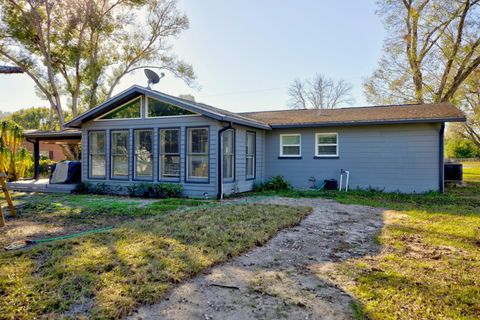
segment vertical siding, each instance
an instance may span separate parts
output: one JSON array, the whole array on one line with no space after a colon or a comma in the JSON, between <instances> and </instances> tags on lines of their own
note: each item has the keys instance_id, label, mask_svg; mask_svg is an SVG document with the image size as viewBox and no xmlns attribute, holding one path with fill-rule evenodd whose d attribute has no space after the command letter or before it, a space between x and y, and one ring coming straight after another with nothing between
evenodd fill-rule
<instances>
[{"instance_id":1,"label":"vertical siding","mask_svg":"<svg viewBox=\"0 0 480 320\"><path fill-rule=\"evenodd\" d=\"M266 178L281 174L297 188L308 188L312 184L307 180L313 176L319 181L333 178L339 180L341 169L350 170L350 188L378 188L386 191L415 192L423 192L439 189L439 124L410 124L408 125L382 125L355 127L282 129L276 129L266 133ZM315 133L337 132L339 143L339 157L315 159ZM302 159L279 159L279 137L280 133L300 133L302 137Z\"/></svg>"}]
</instances>

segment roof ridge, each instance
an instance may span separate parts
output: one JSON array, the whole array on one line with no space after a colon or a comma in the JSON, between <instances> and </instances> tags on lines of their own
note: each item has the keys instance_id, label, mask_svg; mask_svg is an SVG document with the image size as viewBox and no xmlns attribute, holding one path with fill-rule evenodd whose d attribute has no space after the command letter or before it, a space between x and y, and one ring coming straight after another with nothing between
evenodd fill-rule
<instances>
[{"instance_id":1,"label":"roof ridge","mask_svg":"<svg viewBox=\"0 0 480 320\"><path fill-rule=\"evenodd\" d=\"M362 106L355 106L335 108L321 109L289 109L273 110L255 111L239 112L239 114L259 113L270 112L292 112L299 111L322 110L338 110L355 109L380 108L397 107L420 106L425 106L443 104L450 104L447 102L441 102L439 103L421 103L399 104L382 105Z\"/></svg>"}]
</instances>

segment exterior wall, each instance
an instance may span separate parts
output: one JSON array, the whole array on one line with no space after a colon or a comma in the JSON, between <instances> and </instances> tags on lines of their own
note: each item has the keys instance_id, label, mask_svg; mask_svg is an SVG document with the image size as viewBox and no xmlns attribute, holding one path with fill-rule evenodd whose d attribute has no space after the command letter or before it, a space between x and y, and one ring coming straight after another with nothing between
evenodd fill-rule
<instances>
[{"instance_id":1,"label":"exterior wall","mask_svg":"<svg viewBox=\"0 0 480 320\"><path fill-rule=\"evenodd\" d=\"M208 198L213 198L217 196L217 144L218 130L222 128L220 122L201 116L189 116L185 117L156 118L121 120L99 121L89 121L82 126L82 150L88 151L88 132L91 130L106 130L106 148L107 152L106 161L106 165L107 179L91 179L88 177L89 169L89 157L88 152L83 152L84 155L82 163L82 180L92 182L103 182L108 185L112 185L125 187L134 183L150 182L155 183L159 183L159 128L180 128L181 133L180 158L181 167L180 178L180 182L184 187L185 195L189 197L204 197L204 192L208 193ZM209 126L209 183L198 183L186 182L185 162L186 158L185 154L186 150L186 127ZM153 181L139 180L133 180L133 129L153 129ZM110 179L109 175L110 171L110 159L109 155L110 145L110 131L116 129L129 129L129 148L130 152L129 161L129 180L124 180Z\"/></svg>"},{"instance_id":2,"label":"exterior wall","mask_svg":"<svg viewBox=\"0 0 480 320\"><path fill-rule=\"evenodd\" d=\"M340 169L350 170L350 180L349 185L351 189L373 187L389 192L399 191L408 193L413 192L424 192L432 190L439 190L439 124L400 124L398 125L380 125L351 127L279 129L275 129L266 133L266 178L277 175L282 175L297 188L308 188L312 184L307 180L314 175L318 183L323 183L323 179L340 179ZM315 133L327 133L338 132L338 158L315 158ZM279 136L283 133L301 133L302 159L279 159Z\"/></svg>"},{"instance_id":3,"label":"exterior wall","mask_svg":"<svg viewBox=\"0 0 480 320\"><path fill-rule=\"evenodd\" d=\"M125 192L128 185L145 182L159 183L159 128L181 128L180 160L181 165L180 182L184 188L184 194L189 197L204 197L204 193L208 193L209 198L217 198L218 188L218 163L217 159L218 149L218 133L226 124L204 116L180 116L176 117L152 118L137 119L89 121L82 126L82 148L84 155L82 161L82 180L94 183L105 183L110 186L122 186ZM224 184L223 189L226 194L234 192L242 192L251 190L255 181L263 181L265 167L263 154L265 137L264 130L260 130L241 126L235 126L235 181ZM209 126L209 183L186 182L186 127ZM153 129L153 181L139 180L133 180L134 161L133 156L133 129ZM110 179L110 160L110 130L126 129L130 130L129 139L129 180ZM94 130L106 130L106 179L89 178L88 132ZM247 130L256 132L256 178L252 180L246 180L246 150L245 143Z\"/></svg>"},{"instance_id":4,"label":"exterior wall","mask_svg":"<svg viewBox=\"0 0 480 320\"><path fill-rule=\"evenodd\" d=\"M263 181L265 164L264 154L265 142L265 131L247 127L234 125L235 133L235 181L226 183L223 183L223 191L226 195L233 193L251 191L255 183L259 183ZM255 179L246 179L246 137L247 131L256 133L256 144Z\"/></svg>"},{"instance_id":5,"label":"exterior wall","mask_svg":"<svg viewBox=\"0 0 480 320\"><path fill-rule=\"evenodd\" d=\"M66 158L63 153L62 148L57 144L51 143L47 143L43 141L40 141L40 155L43 155L56 162L63 161L61 160L66 160ZM31 154L33 154L33 144L29 142L25 141L24 145Z\"/></svg>"}]
</instances>

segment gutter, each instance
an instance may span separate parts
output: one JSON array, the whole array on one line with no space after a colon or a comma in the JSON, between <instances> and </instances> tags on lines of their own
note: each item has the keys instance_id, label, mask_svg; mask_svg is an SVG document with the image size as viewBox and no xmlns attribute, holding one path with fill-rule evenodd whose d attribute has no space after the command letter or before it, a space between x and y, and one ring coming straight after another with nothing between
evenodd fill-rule
<instances>
[{"instance_id":1,"label":"gutter","mask_svg":"<svg viewBox=\"0 0 480 320\"><path fill-rule=\"evenodd\" d=\"M219 199L223 199L223 163L222 148L223 144L221 140L221 137L222 133L228 130L233 128L232 126L232 122L229 122L228 126L224 127L218 131L218 141L217 139L218 151L217 155L218 163L218 167L217 180L218 186L217 191L218 189L217 198Z\"/></svg>"},{"instance_id":2,"label":"gutter","mask_svg":"<svg viewBox=\"0 0 480 320\"><path fill-rule=\"evenodd\" d=\"M444 139L445 123L442 123L440 127L439 134L439 191L443 193L444 191Z\"/></svg>"}]
</instances>

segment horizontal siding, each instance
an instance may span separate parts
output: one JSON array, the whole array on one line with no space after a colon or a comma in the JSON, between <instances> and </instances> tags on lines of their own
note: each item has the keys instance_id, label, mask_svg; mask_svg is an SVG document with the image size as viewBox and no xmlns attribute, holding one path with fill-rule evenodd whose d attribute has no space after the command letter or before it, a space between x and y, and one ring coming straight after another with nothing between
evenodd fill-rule
<instances>
[{"instance_id":1,"label":"horizontal siding","mask_svg":"<svg viewBox=\"0 0 480 320\"><path fill-rule=\"evenodd\" d=\"M282 175L297 188L308 188L312 184L308 181L313 175L319 183L325 179L340 179L340 169L350 170L350 188L366 188L371 187L389 191L414 192L423 192L439 189L439 125L431 124L413 124L409 125L384 125L357 127L319 128L285 129L276 129L266 133L266 177ZM315 159L315 133L338 132L339 146L339 158L334 158ZM283 133L300 133L302 137L302 159L278 159L279 153L279 136Z\"/></svg>"}]
</instances>

